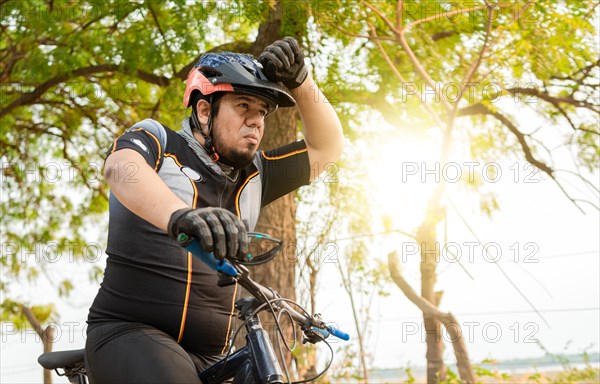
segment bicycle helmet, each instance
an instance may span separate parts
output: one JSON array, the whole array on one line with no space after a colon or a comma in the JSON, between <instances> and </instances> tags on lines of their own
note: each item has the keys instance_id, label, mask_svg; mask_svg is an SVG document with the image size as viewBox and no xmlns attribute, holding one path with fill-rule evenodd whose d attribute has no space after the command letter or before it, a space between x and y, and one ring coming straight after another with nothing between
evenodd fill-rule
<instances>
[{"instance_id":1,"label":"bicycle helmet","mask_svg":"<svg viewBox=\"0 0 600 384\"><path fill-rule=\"evenodd\" d=\"M230 52L221 52L219 53L208 53L203 55L189 73L186 84L186 89L184 93L183 102L186 108L190 107L193 102L195 91L199 91L202 96L207 96L219 92L233 92L247 94L264 99L269 105L269 114L279 107L291 107L295 105L294 99L284 87L268 80L262 71L262 65L250 55Z\"/></svg>"}]
</instances>

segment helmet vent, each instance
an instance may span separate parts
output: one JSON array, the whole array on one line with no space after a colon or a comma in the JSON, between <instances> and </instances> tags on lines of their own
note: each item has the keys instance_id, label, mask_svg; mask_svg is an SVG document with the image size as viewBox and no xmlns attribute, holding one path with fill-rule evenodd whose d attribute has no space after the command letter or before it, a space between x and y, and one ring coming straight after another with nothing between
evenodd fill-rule
<instances>
[{"instance_id":1,"label":"helmet vent","mask_svg":"<svg viewBox=\"0 0 600 384\"><path fill-rule=\"evenodd\" d=\"M242 65L244 69L250 73L253 77L257 77L256 72L254 69L249 67L245 65Z\"/></svg>"},{"instance_id":2,"label":"helmet vent","mask_svg":"<svg viewBox=\"0 0 600 384\"><path fill-rule=\"evenodd\" d=\"M211 68L202 68L201 71L207 78L223 76L221 75L223 74Z\"/></svg>"}]
</instances>

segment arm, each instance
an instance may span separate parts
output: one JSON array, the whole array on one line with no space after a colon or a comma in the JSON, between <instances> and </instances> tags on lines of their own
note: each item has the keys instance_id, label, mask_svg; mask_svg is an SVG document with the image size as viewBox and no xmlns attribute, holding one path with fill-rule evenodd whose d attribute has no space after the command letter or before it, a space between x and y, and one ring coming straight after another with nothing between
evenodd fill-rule
<instances>
[{"instance_id":1,"label":"arm","mask_svg":"<svg viewBox=\"0 0 600 384\"><path fill-rule=\"evenodd\" d=\"M336 113L327 99L319 89L309 74L304 61L304 55L297 41L291 37L286 37L266 47L258 58L264 69L265 77L274 82L282 82L291 92L300 111L307 150L311 167L311 180L315 178L330 164L340 157L343 146L343 133L341 125Z\"/></svg>"},{"instance_id":2,"label":"arm","mask_svg":"<svg viewBox=\"0 0 600 384\"><path fill-rule=\"evenodd\" d=\"M330 164L338 160L341 154L343 147L343 133L341 124L337 115L331 104L320 90L310 75L308 75L305 81L298 87L290 91L295 99L299 108L303 124L303 131L310 163L313 170L311 173L311 181L319 175Z\"/></svg>"},{"instance_id":3,"label":"arm","mask_svg":"<svg viewBox=\"0 0 600 384\"><path fill-rule=\"evenodd\" d=\"M189 208L187 204L180 199L167 187L154 170L147 163L143 156L134 150L126 148L114 152L106 159L104 167L104 176L111 190L123 205L138 216L161 229L167 232L167 225L173 212L182 208Z\"/></svg>"}]
</instances>

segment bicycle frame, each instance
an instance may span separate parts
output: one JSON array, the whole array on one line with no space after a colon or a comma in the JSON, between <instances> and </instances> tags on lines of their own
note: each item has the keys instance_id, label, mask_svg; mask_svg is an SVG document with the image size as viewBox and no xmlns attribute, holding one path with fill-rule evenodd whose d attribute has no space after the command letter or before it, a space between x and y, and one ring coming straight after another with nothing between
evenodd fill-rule
<instances>
[{"instance_id":1,"label":"bicycle frame","mask_svg":"<svg viewBox=\"0 0 600 384\"><path fill-rule=\"evenodd\" d=\"M247 333L246 340L246 346L201 372L199 376L204 384L215 384L220 383L233 377L235 384L250 384L257 383L272 384L283 383L283 375L267 332L263 329L256 310L261 304L256 298L247 297L237 301L236 306L240 311L240 316L244 322Z\"/></svg>"}]
</instances>

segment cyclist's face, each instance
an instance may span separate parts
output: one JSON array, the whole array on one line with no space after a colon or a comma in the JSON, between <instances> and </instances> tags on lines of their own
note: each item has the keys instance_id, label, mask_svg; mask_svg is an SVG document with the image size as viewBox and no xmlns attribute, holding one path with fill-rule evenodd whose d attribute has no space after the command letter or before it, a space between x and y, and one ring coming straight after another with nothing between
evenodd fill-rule
<instances>
[{"instance_id":1,"label":"cyclist's face","mask_svg":"<svg viewBox=\"0 0 600 384\"><path fill-rule=\"evenodd\" d=\"M221 162L239 168L249 165L252 161L264 133L264 118L268 110L268 106L262 99L252 96L227 93L220 100L218 112L213 124L213 136L215 147L221 158Z\"/></svg>"}]
</instances>

